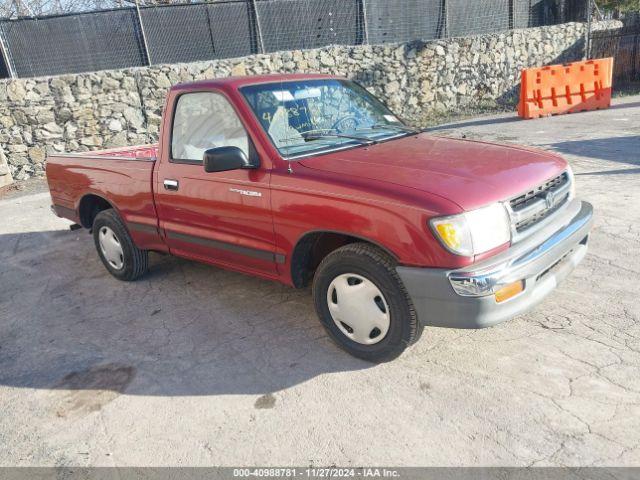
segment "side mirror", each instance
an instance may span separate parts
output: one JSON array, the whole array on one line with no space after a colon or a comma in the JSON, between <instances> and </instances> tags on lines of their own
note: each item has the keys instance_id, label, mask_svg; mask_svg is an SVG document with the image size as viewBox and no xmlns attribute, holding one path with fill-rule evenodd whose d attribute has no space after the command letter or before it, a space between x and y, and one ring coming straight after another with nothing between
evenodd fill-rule
<instances>
[{"instance_id":1,"label":"side mirror","mask_svg":"<svg viewBox=\"0 0 640 480\"><path fill-rule=\"evenodd\" d=\"M233 146L227 146L223 147L219 147L206 150L203 157L204 170L208 173L226 171L247 168L254 168L244 151L237 147Z\"/></svg>"}]
</instances>

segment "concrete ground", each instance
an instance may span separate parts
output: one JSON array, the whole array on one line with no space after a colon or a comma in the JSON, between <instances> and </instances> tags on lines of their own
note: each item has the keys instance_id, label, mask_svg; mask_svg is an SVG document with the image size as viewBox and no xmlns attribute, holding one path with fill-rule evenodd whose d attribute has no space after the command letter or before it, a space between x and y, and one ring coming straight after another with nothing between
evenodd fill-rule
<instances>
[{"instance_id":1,"label":"concrete ground","mask_svg":"<svg viewBox=\"0 0 640 480\"><path fill-rule=\"evenodd\" d=\"M510 115L475 119L435 129L435 133L540 146L564 154L576 171L579 196L593 203L598 212L589 255L572 276L532 313L490 329L478 331L427 329L420 342L397 361L377 367L352 358L331 344L315 317L309 292L292 290L276 284L174 258L153 256L150 274L140 282L125 285L110 277L100 263L87 232L72 232L48 211L48 193L12 195L0 204L0 465L339 465L348 466L571 465L640 465L640 96L617 101L611 110L522 122Z\"/></svg>"}]
</instances>

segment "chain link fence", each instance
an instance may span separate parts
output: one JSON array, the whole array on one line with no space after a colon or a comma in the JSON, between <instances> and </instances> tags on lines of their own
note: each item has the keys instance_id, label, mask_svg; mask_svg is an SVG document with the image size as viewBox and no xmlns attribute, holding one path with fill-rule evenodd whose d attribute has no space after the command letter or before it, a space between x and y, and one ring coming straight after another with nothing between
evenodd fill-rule
<instances>
[{"instance_id":1,"label":"chain link fence","mask_svg":"<svg viewBox=\"0 0 640 480\"><path fill-rule=\"evenodd\" d=\"M640 84L640 4L639 11L627 13L621 20L623 25L617 28L602 30L593 32L591 37L590 56L594 58L609 57L614 57L614 78L617 88L634 87Z\"/></svg>"},{"instance_id":2,"label":"chain link fence","mask_svg":"<svg viewBox=\"0 0 640 480\"><path fill-rule=\"evenodd\" d=\"M333 44L351 45L392 43L473 35L504 31L515 28L522 28L586 20L588 0L249 0L218 0L207 3L176 4L148 7L134 7L34 18L7 19L0 21L1 76L20 78L168 63L175 63L244 56L249 54L320 47Z\"/></svg>"}]
</instances>

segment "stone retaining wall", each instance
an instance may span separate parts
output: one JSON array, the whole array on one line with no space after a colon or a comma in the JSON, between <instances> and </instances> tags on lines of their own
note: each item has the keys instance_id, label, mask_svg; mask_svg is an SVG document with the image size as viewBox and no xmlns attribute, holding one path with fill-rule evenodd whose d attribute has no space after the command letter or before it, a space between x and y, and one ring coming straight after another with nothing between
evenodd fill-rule
<instances>
[{"instance_id":1,"label":"stone retaining wall","mask_svg":"<svg viewBox=\"0 0 640 480\"><path fill-rule=\"evenodd\" d=\"M14 183L4 154L1 148L0 151L0 188L7 185Z\"/></svg>"},{"instance_id":2,"label":"stone retaining wall","mask_svg":"<svg viewBox=\"0 0 640 480\"><path fill-rule=\"evenodd\" d=\"M342 75L359 81L386 102L391 109L414 125L423 125L434 116L515 104L518 95L519 75L522 68L580 59L584 53L585 24L570 23L556 26L535 28L474 37L381 46L335 46L312 50L279 52L227 60L156 66L0 82L0 176L2 172L2 153L6 157L12 176L19 180L43 173L47 153L68 151L73 152L151 142L157 139L166 90L175 83L217 77L284 72L318 72Z\"/></svg>"}]
</instances>

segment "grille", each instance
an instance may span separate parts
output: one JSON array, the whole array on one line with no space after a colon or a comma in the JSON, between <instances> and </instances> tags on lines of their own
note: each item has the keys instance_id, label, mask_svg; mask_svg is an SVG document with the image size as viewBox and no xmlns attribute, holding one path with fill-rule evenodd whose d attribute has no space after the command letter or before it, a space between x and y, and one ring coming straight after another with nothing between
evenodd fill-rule
<instances>
[{"instance_id":1,"label":"grille","mask_svg":"<svg viewBox=\"0 0 640 480\"><path fill-rule=\"evenodd\" d=\"M560 175L529 191L511 200L510 202L512 220L516 233L522 233L530 228L559 209L569 200L571 181L568 173L565 172Z\"/></svg>"}]
</instances>

